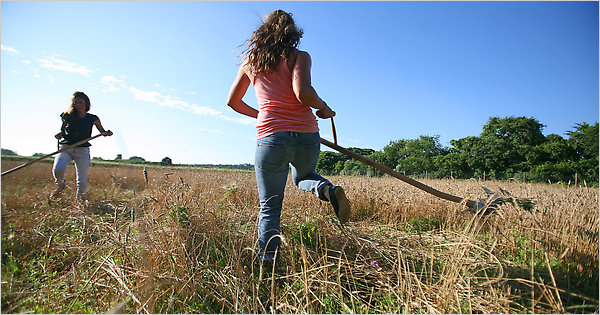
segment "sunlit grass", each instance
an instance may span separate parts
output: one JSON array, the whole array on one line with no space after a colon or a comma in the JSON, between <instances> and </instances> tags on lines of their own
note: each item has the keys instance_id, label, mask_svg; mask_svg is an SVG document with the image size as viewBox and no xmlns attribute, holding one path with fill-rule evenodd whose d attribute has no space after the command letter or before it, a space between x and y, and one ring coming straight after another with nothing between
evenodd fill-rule
<instances>
[{"instance_id":1,"label":"sunlit grass","mask_svg":"<svg viewBox=\"0 0 600 315\"><path fill-rule=\"evenodd\" d=\"M90 205L86 208L74 202L75 188L73 166L68 169L69 184L61 200L49 201L48 197L54 188L50 165L39 163L2 177L2 313L101 313L110 311L138 313L547 313L598 313L598 189L540 184L485 182L485 186L498 190L502 187L516 197L531 199L536 206L529 210L509 201L500 206L498 216L480 217L464 212L463 206L438 199L392 178L332 177L334 183L343 186L352 203L354 211L347 226L341 228L327 204L288 183L282 217L282 261L274 270L261 267L257 261L257 241L258 199L253 172L184 169L148 168L148 184L144 180L142 168L94 165L90 170ZM427 184L440 190L471 199L485 199L486 195L476 181L428 180ZM18 162L2 161L3 170L16 166Z\"/></svg>"}]
</instances>

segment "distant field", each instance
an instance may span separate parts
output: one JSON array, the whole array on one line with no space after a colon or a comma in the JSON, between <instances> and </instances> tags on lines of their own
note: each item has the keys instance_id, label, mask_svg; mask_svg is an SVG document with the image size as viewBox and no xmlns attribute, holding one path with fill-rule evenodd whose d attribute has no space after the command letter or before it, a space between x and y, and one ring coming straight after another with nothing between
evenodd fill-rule
<instances>
[{"instance_id":1,"label":"distant field","mask_svg":"<svg viewBox=\"0 0 600 315\"><path fill-rule=\"evenodd\" d=\"M506 201L499 209L499 215L483 217L464 212L464 206L435 198L394 178L329 177L334 183L343 186L352 203L353 211L348 226L340 227L330 207L310 194L299 190L288 181L282 217L282 262L275 272L258 268L256 251L258 200L254 172L148 167L148 183L144 178L141 166L93 165L89 172L90 204L86 208L74 202L75 174L72 164L67 170L68 186L60 200L47 199L54 189L50 163L38 163L1 177L2 249L2 313L102 313L112 311L123 313L536 313L598 313L599 189L542 184L437 180L423 180L426 184L445 192L475 200L486 199L480 184L499 192L502 188L514 197L530 199L536 206L526 210L504 195ZM2 172L23 163L2 158Z\"/></svg>"},{"instance_id":2,"label":"distant field","mask_svg":"<svg viewBox=\"0 0 600 315\"><path fill-rule=\"evenodd\" d=\"M131 166L144 167L162 167L161 162L157 162L133 160L126 159L122 160L107 160L92 158L91 165ZM250 164L193 164L195 165L187 164L173 164L167 167L174 168L198 168L196 167L205 168L230 169L250 170L254 167ZM18 163L16 166L38 159L40 157L30 156L2 155L2 160L8 163L13 162ZM54 161L54 156L52 156L35 163L48 163L52 164Z\"/></svg>"}]
</instances>

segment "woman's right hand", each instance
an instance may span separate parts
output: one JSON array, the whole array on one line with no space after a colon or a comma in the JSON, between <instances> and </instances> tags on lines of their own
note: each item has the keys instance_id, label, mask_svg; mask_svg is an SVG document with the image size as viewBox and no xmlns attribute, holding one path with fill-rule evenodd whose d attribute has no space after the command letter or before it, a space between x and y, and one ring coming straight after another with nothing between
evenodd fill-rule
<instances>
[{"instance_id":1,"label":"woman's right hand","mask_svg":"<svg viewBox=\"0 0 600 315\"><path fill-rule=\"evenodd\" d=\"M60 132L56 134L55 137L58 141L59 140L62 138L63 133L61 132Z\"/></svg>"},{"instance_id":2,"label":"woman's right hand","mask_svg":"<svg viewBox=\"0 0 600 315\"><path fill-rule=\"evenodd\" d=\"M330 107L326 105L326 107L322 109L317 110L316 115L320 118L325 119L333 117L336 115L335 111L333 111Z\"/></svg>"}]
</instances>

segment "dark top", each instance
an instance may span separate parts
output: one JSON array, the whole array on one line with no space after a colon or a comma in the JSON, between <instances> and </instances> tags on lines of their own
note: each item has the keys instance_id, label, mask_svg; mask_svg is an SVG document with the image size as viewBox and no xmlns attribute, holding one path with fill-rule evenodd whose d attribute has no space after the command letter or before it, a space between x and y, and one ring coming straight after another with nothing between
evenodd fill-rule
<instances>
[{"instance_id":1,"label":"dark top","mask_svg":"<svg viewBox=\"0 0 600 315\"><path fill-rule=\"evenodd\" d=\"M92 129L95 121L99 119L98 116L91 114L87 113L84 117L80 118L75 115L71 115L64 113L59 116L66 121L66 125L65 130L63 133L63 137L60 142L60 144L71 145L91 137ZM88 142L85 143L78 146L79 147L88 147L92 145Z\"/></svg>"}]
</instances>

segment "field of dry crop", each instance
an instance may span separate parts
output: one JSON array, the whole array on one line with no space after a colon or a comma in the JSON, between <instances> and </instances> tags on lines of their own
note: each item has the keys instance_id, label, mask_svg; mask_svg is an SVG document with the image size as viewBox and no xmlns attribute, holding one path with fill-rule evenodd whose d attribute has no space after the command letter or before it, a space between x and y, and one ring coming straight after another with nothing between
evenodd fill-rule
<instances>
[{"instance_id":1,"label":"field of dry crop","mask_svg":"<svg viewBox=\"0 0 600 315\"><path fill-rule=\"evenodd\" d=\"M536 205L531 209L512 202L508 194L496 215L482 217L465 212L462 205L438 199L393 178L330 177L335 184L343 186L352 203L353 212L348 225L341 228L328 204L288 183L282 217L282 260L275 270L262 268L257 264L256 245L258 201L254 172L194 169L148 168L148 183L144 179L142 167L93 165L89 172L90 204L84 207L75 202L74 166L67 169L68 186L61 199L48 200L54 188L50 163L38 163L1 177L2 259L1 309L3 313L454 313L598 313L599 196L597 188L506 182L423 180L426 184L452 194L476 200L486 199L480 184L497 191L501 188L518 198L529 199ZM2 171L18 166L22 162L2 160Z\"/></svg>"}]
</instances>

